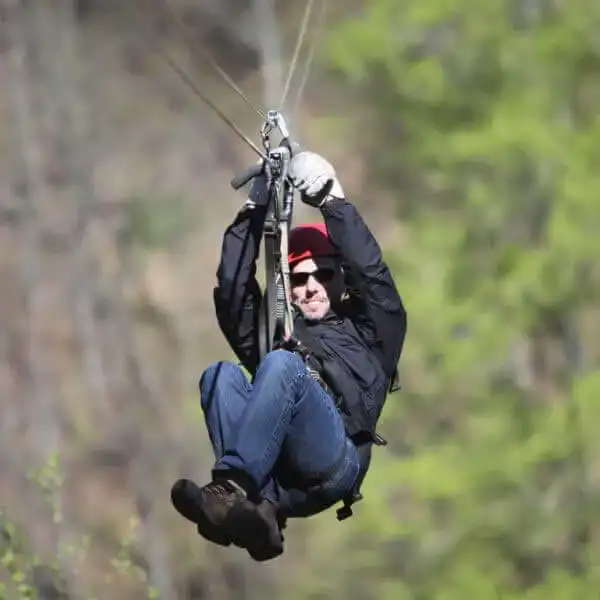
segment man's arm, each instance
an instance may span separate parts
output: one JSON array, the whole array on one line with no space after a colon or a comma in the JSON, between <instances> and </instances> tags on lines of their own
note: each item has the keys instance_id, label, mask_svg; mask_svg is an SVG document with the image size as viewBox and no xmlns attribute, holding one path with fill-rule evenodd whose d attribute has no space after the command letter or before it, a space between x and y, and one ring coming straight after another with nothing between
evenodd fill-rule
<instances>
[{"instance_id":1,"label":"man's arm","mask_svg":"<svg viewBox=\"0 0 600 600\"><path fill-rule=\"evenodd\" d=\"M352 304L360 309L358 325L368 337L378 352L385 371L391 378L395 370L403 347L407 325L407 317L404 305L395 285L391 272L384 260L378 243L354 205L342 198L332 197L321 205L320 209L332 242L341 256L344 269L352 292L358 293L359 298Z\"/></svg>"},{"instance_id":2,"label":"man's arm","mask_svg":"<svg viewBox=\"0 0 600 600\"><path fill-rule=\"evenodd\" d=\"M253 184L249 200L226 230L223 237L220 261L217 272L217 284L213 292L214 305L219 326L230 346L242 364L251 374L255 373L259 362L258 329L259 312L262 294L256 278L256 267L267 209L267 196L266 181L264 177L258 177Z\"/></svg>"}]
</instances>

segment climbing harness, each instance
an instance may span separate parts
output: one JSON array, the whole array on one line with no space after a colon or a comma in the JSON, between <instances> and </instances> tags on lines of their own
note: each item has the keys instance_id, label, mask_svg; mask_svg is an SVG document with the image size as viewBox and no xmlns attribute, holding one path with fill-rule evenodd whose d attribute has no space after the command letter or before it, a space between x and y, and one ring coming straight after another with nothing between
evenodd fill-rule
<instances>
[{"instance_id":1,"label":"climbing harness","mask_svg":"<svg viewBox=\"0 0 600 600\"><path fill-rule=\"evenodd\" d=\"M260 309L259 334L259 355L261 359L269 352L287 338L293 336L293 312L291 301L288 255L288 241L292 223L294 190L288 178L289 165L293 154L292 144L285 120L282 114L275 110L269 110L260 132L266 158L246 171L235 177L231 182L232 187L237 190L259 175L265 175L268 195L267 212L263 228L266 284ZM276 129L280 132L281 138L277 146L272 147L271 136Z\"/></svg>"}]
</instances>

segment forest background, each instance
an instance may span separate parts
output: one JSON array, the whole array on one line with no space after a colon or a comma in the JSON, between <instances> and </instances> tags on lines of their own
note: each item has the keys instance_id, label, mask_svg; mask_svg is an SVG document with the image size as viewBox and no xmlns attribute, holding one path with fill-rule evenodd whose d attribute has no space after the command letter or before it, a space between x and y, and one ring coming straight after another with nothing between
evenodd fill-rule
<instances>
[{"instance_id":1,"label":"forest background","mask_svg":"<svg viewBox=\"0 0 600 600\"><path fill-rule=\"evenodd\" d=\"M302 96L298 95L304 55L290 89L288 115L302 144L332 160L345 189L381 243L409 312L409 329L400 369L403 389L388 398L380 428L390 445L377 451L354 517L338 524L333 511L288 525L285 556L267 564L254 564L243 551L206 544L170 507L168 489L182 473L204 482L212 458L199 407L197 385L200 372L213 361L232 357L213 318L212 293L222 233L245 198L228 187L231 177L256 157L191 91L162 59L167 53L256 142L260 120L214 72L206 59L207 51L257 105L276 108L304 14L304 2L258 0L131 0L3 0L0 9L0 412L0 599L322 600L598 600L600 596L600 260L600 3L595 0L381 0L316 2L305 39L317 49ZM317 216L307 207L297 208L296 223Z\"/></svg>"}]
</instances>

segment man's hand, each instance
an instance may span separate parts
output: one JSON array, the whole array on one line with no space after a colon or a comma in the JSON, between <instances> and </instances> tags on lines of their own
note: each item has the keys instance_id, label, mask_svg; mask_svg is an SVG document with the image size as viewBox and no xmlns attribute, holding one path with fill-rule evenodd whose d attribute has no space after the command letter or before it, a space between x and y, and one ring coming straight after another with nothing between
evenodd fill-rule
<instances>
[{"instance_id":1,"label":"man's hand","mask_svg":"<svg viewBox=\"0 0 600 600\"><path fill-rule=\"evenodd\" d=\"M344 198L344 192L336 176L335 169L327 160L318 154L307 151L303 151L294 156L290 164L290 178L294 187L300 191L302 201L314 207L321 207L331 197Z\"/></svg>"}]
</instances>

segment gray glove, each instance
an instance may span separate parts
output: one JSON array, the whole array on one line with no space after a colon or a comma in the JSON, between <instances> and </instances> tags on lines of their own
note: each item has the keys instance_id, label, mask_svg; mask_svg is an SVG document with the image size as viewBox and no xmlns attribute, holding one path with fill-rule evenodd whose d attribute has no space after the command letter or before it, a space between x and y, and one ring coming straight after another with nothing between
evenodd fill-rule
<instances>
[{"instance_id":1,"label":"gray glove","mask_svg":"<svg viewBox=\"0 0 600 600\"><path fill-rule=\"evenodd\" d=\"M324 203L332 197L344 198L344 192L337 178L334 167L324 158L318 154L306 150L295 155L290 164L290 178L294 187L300 191L302 201L314 207L322 207Z\"/></svg>"}]
</instances>

